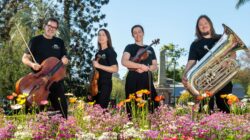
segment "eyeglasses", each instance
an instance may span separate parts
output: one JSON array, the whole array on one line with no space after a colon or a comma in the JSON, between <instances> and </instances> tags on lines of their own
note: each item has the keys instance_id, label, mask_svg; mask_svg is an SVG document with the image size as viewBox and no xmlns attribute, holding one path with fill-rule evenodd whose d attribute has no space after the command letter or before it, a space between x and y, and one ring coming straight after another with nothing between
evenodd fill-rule
<instances>
[{"instance_id":1,"label":"eyeglasses","mask_svg":"<svg viewBox=\"0 0 250 140\"><path fill-rule=\"evenodd\" d=\"M55 30L58 28L47 24L48 27Z\"/></svg>"}]
</instances>

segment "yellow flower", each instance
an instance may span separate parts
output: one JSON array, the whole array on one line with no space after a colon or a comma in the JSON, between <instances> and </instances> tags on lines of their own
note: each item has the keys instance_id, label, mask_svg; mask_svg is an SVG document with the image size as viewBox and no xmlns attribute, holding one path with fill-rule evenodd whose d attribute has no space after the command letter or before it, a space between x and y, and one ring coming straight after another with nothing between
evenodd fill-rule
<instances>
[{"instance_id":1,"label":"yellow flower","mask_svg":"<svg viewBox=\"0 0 250 140\"><path fill-rule=\"evenodd\" d=\"M222 98L226 98L228 96L225 94L219 96Z\"/></svg>"},{"instance_id":2,"label":"yellow flower","mask_svg":"<svg viewBox=\"0 0 250 140\"><path fill-rule=\"evenodd\" d=\"M134 94L130 94L129 97L129 99L135 99L136 98Z\"/></svg>"},{"instance_id":3,"label":"yellow flower","mask_svg":"<svg viewBox=\"0 0 250 140\"><path fill-rule=\"evenodd\" d=\"M75 103L77 100L77 98L75 97L70 97L69 99L69 103Z\"/></svg>"},{"instance_id":4,"label":"yellow flower","mask_svg":"<svg viewBox=\"0 0 250 140\"><path fill-rule=\"evenodd\" d=\"M19 93L18 98L25 98L26 96L22 94L20 94Z\"/></svg>"},{"instance_id":5,"label":"yellow flower","mask_svg":"<svg viewBox=\"0 0 250 140\"><path fill-rule=\"evenodd\" d=\"M136 96L140 98L141 97L143 96L143 92L139 91L137 91L136 94Z\"/></svg>"},{"instance_id":6,"label":"yellow flower","mask_svg":"<svg viewBox=\"0 0 250 140\"><path fill-rule=\"evenodd\" d=\"M26 102L26 98L17 98L17 104L22 105Z\"/></svg>"},{"instance_id":7,"label":"yellow flower","mask_svg":"<svg viewBox=\"0 0 250 140\"><path fill-rule=\"evenodd\" d=\"M89 105L94 105L95 103L95 101L91 102L88 102Z\"/></svg>"}]
</instances>

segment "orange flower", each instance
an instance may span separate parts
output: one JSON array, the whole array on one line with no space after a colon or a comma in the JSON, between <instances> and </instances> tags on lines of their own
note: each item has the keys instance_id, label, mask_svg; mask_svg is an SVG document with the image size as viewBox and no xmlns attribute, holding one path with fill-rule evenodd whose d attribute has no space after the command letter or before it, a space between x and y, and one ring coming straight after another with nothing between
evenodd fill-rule
<instances>
[{"instance_id":1,"label":"orange flower","mask_svg":"<svg viewBox=\"0 0 250 140\"><path fill-rule=\"evenodd\" d=\"M17 97L17 94L14 92L11 94L15 97Z\"/></svg>"},{"instance_id":2,"label":"orange flower","mask_svg":"<svg viewBox=\"0 0 250 140\"><path fill-rule=\"evenodd\" d=\"M155 101L158 102L162 101L160 100L165 100L165 97L163 95L159 95L155 97Z\"/></svg>"},{"instance_id":3,"label":"orange flower","mask_svg":"<svg viewBox=\"0 0 250 140\"><path fill-rule=\"evenodd\" d=\"M120 108L124 106L124 101L120 101L117 105L118 108Z\"/></svg>"},{"instance_id":4,"label":"orange flower","mask_svg":"<svg viewBox=\"0 0 250 140\"><path fill-rule=\"evenodd\" d=\"M200 101L204 99L204 97L199 95L199 96L196 97L196 99Z\"/></svg>"},{"instance_id":5,"label":"orange flower","mask_svg":"<svg viewBox=\"0 0 250 140\"><path fill-rule=\"evenodd\" d=\"M142 101L142 98L136 98L135 100L138 102Z\"/></svg>"},{"instance_id":6,"label":"orange flower","mask_svg":"<svg viewBox=\"0 0 250 140\"><path fill-rule=\"evenodd\" d=\"M206 90L208 91L205 91L206 95L209 97L211 97L213 95L210 91Z\"/></svg>"},{"instance_id":7,"label":"orange flower","mask_svg":"<svg viewBox=\"0 0 250 140\"><path fill-rule=\"evenodd\" d=\"M144 90L144 94L148 95L152 93L148 90Z\"/></svg>"},{"instance_id":8,"label":"orange flower","mask_svg":"<svg viewBox=\"0 0 250 140\"><path fill-rule=\"evenodd\" d=\"M9 100L13 100L14 98L14 96L12 95L8 95L7 98Z\"/></svg>"},{"instance_id":9,"label":"orange flower","mask_svg":"<svg viewBox=\"0 0 250 140\"><path fill-rule=\"evenodd\" d=\"M124 102L126 103L131 101L131 99L126 99Z\"/></svg>"},{"instance_id":10,"label":"orange flower","mask_svg":"<svg viewBox=\"0 0 250 140\"><path fill-rule=\"evenodd\" d=\"M140 107L144 107L145 103L138 103L137 106Z\"/></svg>"}]
</instances>

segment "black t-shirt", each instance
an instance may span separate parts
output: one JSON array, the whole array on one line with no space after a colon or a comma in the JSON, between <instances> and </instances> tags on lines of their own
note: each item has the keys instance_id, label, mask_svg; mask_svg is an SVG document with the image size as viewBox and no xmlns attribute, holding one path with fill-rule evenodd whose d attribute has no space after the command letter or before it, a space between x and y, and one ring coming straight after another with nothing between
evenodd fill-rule
<instances>
[{"instance_id":1,"label":"black t-shirt","mask_svg":"<svg viewBox=\"0 0 250 140\"><path fill-rule=\"evenodd\" d=\"M131 58L135 57L139 49L144 49L148 46L144 45L146 46L140 46L136 44L131 44L127 45L124 51L124 52L128 52L130 54L130 58ZM152 60L156 60L156 56L154 51L152 47L151 47L147 50L149 54L149 57L146 59L140 62L140 64L151 65L152 65Z\"/></svg>"},{"instance_id":2,"label":"black t-shirt","mask_svg":"<svg viewBox=\"0 0 250 140\"><path fill-rule=\"evenodd\" d=\"M207 39L208 38L204 38L197 40L196 40L192 43L190 48L188 60L198 60L198 61L204 56L205 56L208 51L206 48L208 48L210 50L220 38L221 36L220 34L219 36L215 38L211 38Z\"/></svg>"},{"instance_id":3,"label":"black t-shirt","mask_svg":"<svg viewBox=\"0 0 250 140\"><path fill-rule=\"evenodd\" d=\"M29 47L31 51L34 56L35 60L40 64L46 59L50 57L55 57L59 59L60 60L65 54L66 56L66 51L63 40L59 38L55 37L54 37L51 39L46 39L43 35L39 35L32 38L29 43ZM25 53L29 54L29 51L26 49Z\"/></svg>"},{"instance_id":4,"label":"black t-shirt","mask_svg":"<svg viewBox=\"0 0 250 140\"><path fill-rule=\"evenodd\" d=\"M198 61L204 57L208 51L206 48L208 48L210 50L216 43L221 37L221 35L216 36L218 37L212 38L204 38L197 40L196 40L192 43L190 48L188 60L194 60ZM232 82L229 82L226 86L219 91L217 92L220 93L231 93L232 91Z\"/></svg>"},{"instance_id":5,"label":"black t-shirt","mask_svg":"<svg viewBox=\"0 0 250 140\"><path fill-rule=\"evenodd\" d=\"M95 57L97 58L98 55L101 56L101 57L98 62L102 65L108 66L117 65L118 63L116 59L117 57L117 55L113 48L107 47L109 48L103 49L105 50L100 50L96 53ZM96 69L98 70L100 75L99 79L111 79L112 77L112 73L105 71L101 69Z\"/></svg>"}]
</instances>

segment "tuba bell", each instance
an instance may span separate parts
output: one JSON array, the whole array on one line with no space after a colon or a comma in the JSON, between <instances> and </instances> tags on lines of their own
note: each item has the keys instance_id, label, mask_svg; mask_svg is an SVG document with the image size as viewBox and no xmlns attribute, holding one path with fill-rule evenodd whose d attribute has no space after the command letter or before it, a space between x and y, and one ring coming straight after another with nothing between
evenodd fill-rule
<instances>
[{"instance_id":1,"label":"tuba bell","mask_svg":"<svg viewBox=\"0 0 250 140\"><path fill-rule=\"evenodd\" d=\"M235 53L239 50L243 50L248 51L247 47L246 46L236 34L227 26L223 24L222 25L224 28L224 32L222 36L216 44L210 50L206 47L204 48L208 50L208 53L193 67L188 71L187 76L188 81L187 88L191 93L192 95L196 96L200 95L203 91L208 91L213 95L221 89L227 84L231 81L232 78L236 75L239 70L240 65L236 59L231 57L231 55Z\"/></svg>"}]
</instances>

